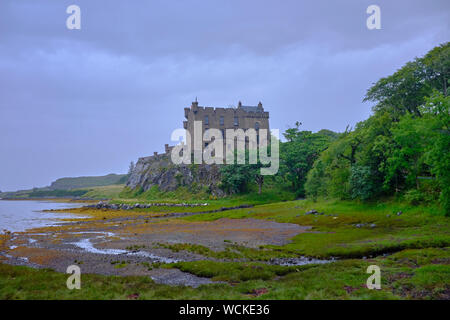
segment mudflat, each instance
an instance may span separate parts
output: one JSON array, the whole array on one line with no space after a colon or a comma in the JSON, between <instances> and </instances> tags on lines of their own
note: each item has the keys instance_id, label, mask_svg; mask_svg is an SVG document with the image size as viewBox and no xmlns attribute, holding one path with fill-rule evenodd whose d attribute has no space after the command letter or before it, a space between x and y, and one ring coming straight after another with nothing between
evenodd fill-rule
<instances>
[{"instance_id":1,"label":"mudflat","mask_svg":"<svg viewBox=\"0 0 450 320\"><path fill-rule=\"evenodd\" d=\"M88 215L83 211L83 217L64 218L60 225L29 229L22 232L14 232L6 235L1 249L3 262L16 265L26 265L38 268L50 268L64 273L69 265L76 264L80 266L83 273L92 273L108 275L147 275L157 282L178 285L188 285L196 287L201 284L210 283L209 279L203 278L174 269L151 267L155 263L169 263L183 261L210 260L231 261L237 259L221 258L202 254L193 250L174 250L173 246L182 245L197 246L213 253L227 250L231 245L246 248L258 248L265 245L283 245L289 243L291 238L300 233L309 232L311 227L251 218L235 219L223 218L211 221L187 221L179 217L169 217L150 212L146 213L109 212L104 210L97 212L93 210L96 214ZM67 212L74 211L78 213L77 209L63 209Z\"/></svg>"}]
</instances>

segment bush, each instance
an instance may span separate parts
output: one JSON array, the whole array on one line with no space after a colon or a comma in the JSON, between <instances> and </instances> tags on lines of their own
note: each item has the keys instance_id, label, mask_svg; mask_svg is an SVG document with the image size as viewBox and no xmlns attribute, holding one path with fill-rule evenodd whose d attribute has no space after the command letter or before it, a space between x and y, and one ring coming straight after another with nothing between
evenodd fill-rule
<instances>
[{"instance_id":1,"label":"bush","mask_svg":"<svg viewBox=\"0 0 450 320\"><path fill-rule=\"evenodd\" d=\"M371 169L367 166L358 166L356 165L351 168L350 178L349 183L350 181L351 197L354 199L358 198L362 200L367 200L375 196L377 192L377 185L374 179L375 175L373 174Z\"/></svg>"},{"instance_id":2,"label":"bush","mask_svg":"<svg viewBox=\"0 0 450 320\"><path fill-rule=\"evenodd\" d=\"M421 191L414 189L406 192L404 196L404 200L408 203L412 205L418 205L424 202L425 202L425 196Z\"/></svg>"}]
</instances>

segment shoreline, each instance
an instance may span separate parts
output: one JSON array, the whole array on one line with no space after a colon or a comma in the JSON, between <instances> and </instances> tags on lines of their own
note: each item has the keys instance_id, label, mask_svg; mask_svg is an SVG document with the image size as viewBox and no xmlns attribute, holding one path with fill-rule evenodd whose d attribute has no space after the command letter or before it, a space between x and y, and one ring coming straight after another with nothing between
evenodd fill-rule
<instances>
[{"instance_id":1,"label":"shoreline","mask_svg":"<svg viewBox=\"0 0 450 320\"><path fill-rule=\"evenodd\" d=\"M180 216L206 213L200 212L171 213L163 212L144 212L128 210L113 210L81 207L79 208L56 209L46 212L81 214L86 217L73 219L69 218L61 219L65 223L60 225L29 229L23 232L15 232L4 242L3 251L10 257L9 261L13 264L28 265L34 267L38 265L64 273L66 267L75 261L81 262L84 272L106 275L146 275L164 283L175 277L177 284L186 284L195 286L202 283L211 283L201 277L197 279L195 276L177 269L152 267L156 263L172 263L180 261L239 261L243 259L227 258L214 258L214 252L226 252L228 247L244 246L256 249L262 245L280 245L287 244L290 238L302 232L308 232L309 227L303 227L292 224L280 223L258 219L220 219L215 221L191 222L180 220ZM190 246L199 246L205 250L212 250L209 255L200 254L190 250L176 250L169 246L173 243ZM207 213L250 208L246 206L209 211ZM222 228L229 228L231 232L220 235ZM122 268L117 268L116 261L125 261ZM177 208L186 210L185 206ZM301 262L308 263L309 259ZM280 264L285 262L280 260Z\"/></svg>"}]
</instances>

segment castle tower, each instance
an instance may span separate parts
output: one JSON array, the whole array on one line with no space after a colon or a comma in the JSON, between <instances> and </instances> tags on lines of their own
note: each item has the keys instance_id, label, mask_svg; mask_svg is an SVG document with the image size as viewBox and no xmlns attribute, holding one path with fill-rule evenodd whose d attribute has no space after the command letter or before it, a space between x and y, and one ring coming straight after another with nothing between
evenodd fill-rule
<instances>
[{"instance_id":1,"label":"castle tower","mask_svg":"<svg viewBox=\"0 0 450 320\"><path fill-rule=\"evenodd\" d=\"M225 140L225 133L227 129L241 129L246 130L251 128L255 129L258 133L260 129L265 129L270 130L269 123L269 112L264 111L263 105L260 101L257 106L244 106L239 100L237 108L221 108L205 107L199 106L197 99L192 103L190 108L184 108L186 121L183 121L183 128L189 131L192 138L194 131L194 121L202 121L202 135L204 134L205 130L213 128L221 130ZM205 141L203 147L209 144ZM193 142L191 145L191 150L193 150Z\"/></svg>"}]
</instances>

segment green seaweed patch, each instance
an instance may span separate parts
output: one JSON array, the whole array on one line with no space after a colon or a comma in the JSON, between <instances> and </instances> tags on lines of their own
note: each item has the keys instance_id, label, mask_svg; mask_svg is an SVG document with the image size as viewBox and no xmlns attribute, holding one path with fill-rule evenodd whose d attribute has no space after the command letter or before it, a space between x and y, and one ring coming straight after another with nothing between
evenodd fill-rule
<instances>
[{"instance_id":1,"label":"green seaweed patch","mask_svg":"<svg viewBox=\"0 0 450 320\"><path fill-rule=\"evenodd\" d=\"M202 255L203 256L216 259L235 260L267 261L276 258L284 258L295 257L299 255L287 250L281 251L276 247L272 248L267 248L264 246L260 246L259 249L246 247L235 243L225 242L226 244L225 250L219 251L215 251L205 246L196 244L184 243L169 244L167 243L157 243L156 247L168 249L175 252L186 251Z\"/></svg>"}]
</instances>

